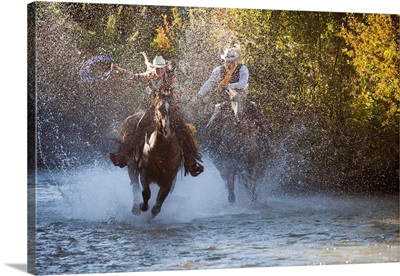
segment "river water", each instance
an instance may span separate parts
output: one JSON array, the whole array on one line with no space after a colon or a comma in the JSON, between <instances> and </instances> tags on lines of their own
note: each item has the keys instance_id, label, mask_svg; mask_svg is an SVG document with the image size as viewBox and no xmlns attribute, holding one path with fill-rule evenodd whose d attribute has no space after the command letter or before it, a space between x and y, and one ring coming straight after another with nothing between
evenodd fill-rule
<instances>
[{"instance_id":1,"label":"river water","mask_svg":"<svg viewBox=\"0 0 400 276\"><path fill-rule=\"evenodd\" d=\"M37 172L36 181L37 222L36 227L36 261L38 274L63 274L204 269L286 266L383 263L399 262L400 249L399 242L399 196L348 196L344 197L276 195L269 193L274 187L266 185L259 204L251 204L246 192L238 186L237 203L228 204L226 189L215 167L206 162L205 172L196 178L179 175L174 192L168 196L159 215L152 220L149 211L138 216L130 214L132 198L127 170L108 166L95 165L77 170L60 172ZM157 189L154 185L150 208L153 204Z\"/></svg>"}]
</instances>

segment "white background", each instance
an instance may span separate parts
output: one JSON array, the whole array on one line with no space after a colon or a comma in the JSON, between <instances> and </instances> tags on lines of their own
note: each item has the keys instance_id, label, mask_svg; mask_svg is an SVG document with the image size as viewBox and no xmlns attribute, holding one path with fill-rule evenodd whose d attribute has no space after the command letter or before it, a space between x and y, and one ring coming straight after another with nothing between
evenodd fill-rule
<instances>
[{"instance_id":1,"label":"white background","mask_svg":"<svg viewBox=\"0 0 400 276\"><path fill-rule=\"evenodd\" d=\"M0 220L1 224L0 245L1 250L0 269L0 275L10 276L17 275L26 275L27 253L27 129L27 5L30 1L21 1L10 0L2 2L1 27L1 109L1 144L1 194L1 215ZM232 1L224 0L212 1L200 0L196 1L170 0L163 1L149 0L140 1L136 0L130 1L84 1L87 2L153 5L225 7L301 10L379 13L400 14L400 1L392 0L324 0L320 1L286 0L269 0L260 5L260 0ZM254 275L283 275L287 273L299 275L362 275L383 275L395 272L400 272L400 263L393 264L377 264L330 266L319 267L315 266L301 267L245 269L165 272L125 273L110 273L104 275L126 275L145 276L160 275L165 276L172 275L176 276L185 275L229 275L233 273L246 273ZM69 0L66 2L83 2ZM90 274L94 276L102 274Z\"/></svg>"}]
</instances>

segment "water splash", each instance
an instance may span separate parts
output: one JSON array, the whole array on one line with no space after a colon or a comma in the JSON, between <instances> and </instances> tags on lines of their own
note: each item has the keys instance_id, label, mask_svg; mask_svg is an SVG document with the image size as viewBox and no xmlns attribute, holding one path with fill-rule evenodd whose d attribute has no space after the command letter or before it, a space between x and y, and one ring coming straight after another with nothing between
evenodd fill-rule
<instances>
[{"instance_id":1,"label":"water splash","mask_svg":"<svg viewBox=\"0 0 400 276\"><path fill-rule=\"evenodd\" d=\"M94 165L66 171L38 172L38 194L39 206L51 202L53 207L51 209L53 213L47 214L52 217L62 216L68 219L81 219L89 221L136 223L149 223L151 216L150 212L145 212L138 216L133 216L131 212L133 197L127 170L114 167L110 164L100 163ZM198 177L184 177L182 171L178 173L175 189L166 199L159 217L152 220L158 223L166 223L177 222L181 223L188 222L198 219L217 216L255 212L259 211L251 201L249 193L244 187L237 185L237 201L234 205L229 203L227 190L223 181L214 165L206 158L204 163L206 171ZM257 206L268 204L268 195L271 191L269 186L262 182L260 189L260 200ZM152 195L150 206L154 205L158 189L157 185L151 185ZM276 185L268 179L271 186Z\"/></svg>"}]
</instances>

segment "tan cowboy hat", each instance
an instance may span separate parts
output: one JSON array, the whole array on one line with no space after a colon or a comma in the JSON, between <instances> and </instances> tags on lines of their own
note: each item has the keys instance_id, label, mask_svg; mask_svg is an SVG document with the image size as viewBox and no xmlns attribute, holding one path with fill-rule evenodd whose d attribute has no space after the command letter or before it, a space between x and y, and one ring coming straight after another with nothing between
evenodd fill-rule
<instances>
[{"instance_id":1,"label":"tan cowboy hat","mask_svg":"<svg viewBox=\"0 0 400 276\"><path fill-rule=\"evenodd\" d=\"M239 56L239 54L235 52L236 51L232 48L229 48L224 51L224 54L221 55L221 59L225 60L226 61L232 61L236 60Z\"/></svg>"},{"instance_id":2,"label":"tan cowboy hat","mask_svg":"<svg viewBox=\"0 0 400 276\"><path fill-rule=\"evenodd\" d=\"M165 61L162 56L156 56L153 61L153 67L156 68L163 68L167 66Z\"/></svg>"}]
</instances>

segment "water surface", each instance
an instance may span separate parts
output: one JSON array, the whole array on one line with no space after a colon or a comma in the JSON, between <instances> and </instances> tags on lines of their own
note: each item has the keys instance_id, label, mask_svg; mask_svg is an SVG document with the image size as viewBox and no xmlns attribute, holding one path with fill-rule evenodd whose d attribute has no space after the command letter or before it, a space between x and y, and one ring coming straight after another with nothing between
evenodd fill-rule
<instances>
[{"instance_id":1,"label":"water surface","mask_svg":"<svg viewBox=\"0 0 400 276\"><path fill-rule=\"evenodd\" d=\"M167 197L161 212L155 219L151 219L150 211L138 217L130 214L132 198L127 172L123 169L95 166L72 171L56 172L37 172L37 222L36 243L37 273L42 274L57 274L204 269L315 265L378 263L399 262L399 196L346 196L339 197L317 196L278 196L268 192L274 187L266 185L260 193L260 204L250 204L247 192L238 186L237 203L228 204L226 188L214 166L206 165L205 173L196 178L179 176L174 192ZM154 185L151 207L154 203L157 189Z\"/></svg>"}]
</instances>

